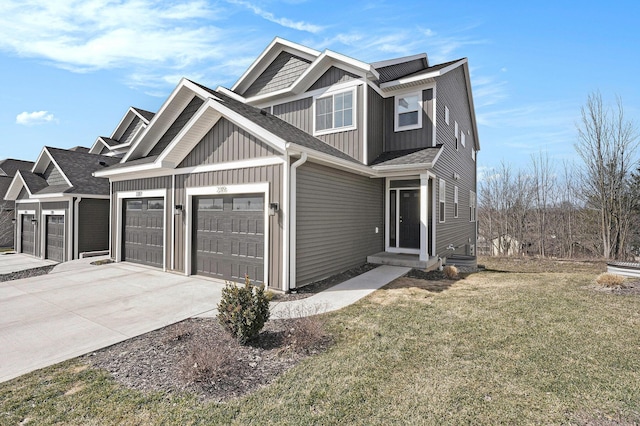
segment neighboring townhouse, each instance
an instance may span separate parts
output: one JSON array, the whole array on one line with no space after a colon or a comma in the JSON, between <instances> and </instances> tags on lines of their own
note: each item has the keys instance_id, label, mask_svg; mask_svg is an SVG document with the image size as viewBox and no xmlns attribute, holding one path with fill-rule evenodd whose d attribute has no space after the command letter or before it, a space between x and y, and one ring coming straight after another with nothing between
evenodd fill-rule
<instances>
[{"instance_id":1,"label":"neighboring townhouse","mask_svg":"<svg viewBox=\"0 0 640 426\"><path fill-rule=\"evenodd\" d=\"M109 181L92 176L93 172L117 163L119 158L87 153L87 148L79 147L69 150L48 147L44 147L30 171L21 170L16 173L6 193L5 199L15 203L15 215L16 251L42 258L62 262L101 252L108 253L109 247Z\"/></svg>"},{"instance_id":2,"label":"neighboring townhouse","mask_svg":"<svg viewBox=\"0 0 640 426\"><path fill-rule=\"evenodd\" d=\"M110 156L122 157L127 152L136 136L145 129L154 115L154 113L140 109L141 108L130 107L118 125L109 137L103 136L98 137L90 149L88 153Z\"/></svg>"},{"instance_id":3,"label":"neighboring townhouse","mask_svg":"<svg viewBox=\"0 0 640 426\"><path fill-rule=\"evenodd\" d=\"M34 162L12 159L0 160L0 248L14 248L14 216L15 202L3 199L14 177L18 170L30 170L33 166Z\"/></svg>"},{"instance_id":4,"label":"neighboring townhouse","mask_svg":"<svg viewBox=\"0 0 640 426\"><path fill-rule=\"evenodd\" d=\"M188 275L196 274L220 279L242 281L245 275L274 289L287 291L370 261L402 262L424 269L453 254L475 256L476 230L476 156L479 144L466 58L431 66L424 54L368 64L329 50L321 52L276 37L233 87L213 90L183 78L145 128L134 139L119 163L96 172L95 176L109 178L111 185L111 256L117 261L132 261Z\"/></svg>"}]
</instances>

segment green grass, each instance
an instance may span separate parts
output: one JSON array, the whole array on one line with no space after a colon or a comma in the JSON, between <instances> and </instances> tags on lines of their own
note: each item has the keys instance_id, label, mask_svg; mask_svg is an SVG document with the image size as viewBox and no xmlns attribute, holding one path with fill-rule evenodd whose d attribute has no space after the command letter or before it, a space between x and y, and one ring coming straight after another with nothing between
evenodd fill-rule
<instances>
[{"instance_id":1,"label":"green grass","mask_svg":"<svg viewBox=\"0 0 640 426\"><path fill-rule=\"evenodd\" d=\"M248 397L223 404L203 403L188 395L178 397L159 394L144 394L121 387L103 372L85 368L77 359L0 384L0 424L17 424L27 418L34 424L333 424L585 424L632 424L640 419L640 296L618 296L591 289L598 269L580 268L575 272L486 272L473 274L442 292L432 292L406 279L376 293L353 306L328 316L328 324L337 342L328 352L305 360L269 386ZM496 269L502 271L514 268L508 264Z\"/></svg>"}]
</instances>

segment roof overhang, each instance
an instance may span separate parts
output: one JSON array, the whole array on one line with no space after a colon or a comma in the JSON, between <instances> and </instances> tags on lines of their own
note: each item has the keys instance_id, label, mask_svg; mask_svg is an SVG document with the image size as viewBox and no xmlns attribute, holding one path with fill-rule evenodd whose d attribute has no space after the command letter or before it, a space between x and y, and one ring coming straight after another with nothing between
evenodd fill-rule
<instances>
[{"instance_id":1,"label":"roof overhang","mask_svg":"<svg viewBox=\"0 0 640 426\"><path fill-rule=\"evenodd\" d=\"M419 73L380 84L381 90L386 91L401 89L405 87L410 87L423 84L434 81L435 79L460 66L467 63L467 59L464 58L448 66L434 71L425 70L423 73Z\"/></svg>"},{"instance_id":2,"label":"roof overhang","mask_svg":"<svg viewBox=\"0 0 640 426\"><path fill-rule=\"evenodd\" d=\"M18 170L4 196L4 199L10 201L15 201L18 197L21 189L24 187L31 198L32 195L22 176L20 170Z\"/></svg>"}]
</instances>

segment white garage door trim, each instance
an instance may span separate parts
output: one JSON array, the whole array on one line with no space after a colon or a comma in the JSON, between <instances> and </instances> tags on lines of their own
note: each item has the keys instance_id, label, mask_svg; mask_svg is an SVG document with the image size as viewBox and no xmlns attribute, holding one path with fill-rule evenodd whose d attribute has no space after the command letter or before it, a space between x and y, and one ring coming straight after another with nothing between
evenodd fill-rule
<instances>
[{"instance_id":1,"label":"white garage door trim","mask_svg":"<svg viewBox=\"0 0 640 426\"><path fill-rule=\"evenodd\" d=\"M64 255L66 255L67 245L68 220L67 219L66 210L44 210L41 212L40 241L44 242L41 245L41 258L46 260L48 239L47 236L47 216L64 216L65 235L63 241L63 262L64 260Z\"/></svg>"},{"instance_id":2,"label":"white garage door trim","mask_svg":"<svg viewBox=\"0 0 640 426\"><path fill-rule=\"evenodd\" d=\"M268 273L269 267L269 215L269 183L257 183L255 184L242 184L200 187L186 187L186 199L187 205L185 210L182 214L186 214L186 223L185 254L184 262L185 266L185 275L191 275L192 267L192 258L193 240L192 236L193 226L193 196L261 193L264 194L264 281L265 288L269 286L269 277Z\"/></svg>"},{"instance_id":3,"label":"white garage door trim","mask_svg":"<svg viewBox=\"0 0 640 426\"><path fill-rule=\"evenodd\" d=\"M123 225L123 199L148 198L163 198L165 209L163 213L163 264L162 269L166 272L167 242L167 230L166 209L174 206L168 206L166 200L167 196L167 192L164 188L159 190L147 190L139 191L117 192L117 215L116 250L116 261L121 263L122 259Z\"/></svg>"},{"instance_id":4,"label":"white garage door trim","mask_svg":"<svg viewBox=\"0 0 640 426\"><path fill-rule=\"evenodd\" d=\"M36 210L18 210L18 215L16 225L17 232L16 233L16 251L21 254L23 250L22 245L22 224L21 226L23 220L22 215L32 215L36 218ZM34 234L34 251L33 255L36 256L35 249L35 232Z\"/></svg>"}]
</instances>

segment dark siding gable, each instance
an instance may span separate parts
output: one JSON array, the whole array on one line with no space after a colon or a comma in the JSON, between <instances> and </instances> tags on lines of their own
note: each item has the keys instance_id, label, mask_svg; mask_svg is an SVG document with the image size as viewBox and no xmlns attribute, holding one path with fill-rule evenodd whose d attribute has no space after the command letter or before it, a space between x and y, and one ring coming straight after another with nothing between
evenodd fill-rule
<instances>
[{"instance_id":1,"label":"dark siding gable","mask_svg":"<svg viewBox=\"0 0 640 426\"><path fill-rule=\"evenodd\" d=\"M204 102L203 100L196 96L195 96L160 139L147 156L152 156L161 154L174 138L191 118Z\"/></svg>"},{"instance_id":2,"label":"dark siding gable","mask_svg":"<svg viewBox=\"0 0 640 426\"><path fill-rule=\"evenodd\" d=\"M358 76L348 72L336 67L332 66L310 87L308 91L319 89L358 78Z\"/></svg>"},{"instance_id":3,"label":"dark siding gable","mask_svg":"<svg viewBox=\"0 0 640 426\"><path fill-rule=\"evenodd\" d=\"M49 186L62 185L68 185L68 184L64 177L53 163L54 162L50 162L45 171L43 175L44 178L47 182Z\"/></svg>"},{"instance_id":4,"label":"dark siding gable","mask_svg":"<svg viewBox=\"0 0 640 426\"><path fill-rule=\"evenodd\" d=\"M249 97L272 92L289 87L308 67L311 62L287 52L281 52L271 64L267 68L242 95L245 97Z\"/></svg>"},{"instance_id":5,"label":"dark siding gable","mask_svg":"<svg viewBox=\"0 0 640 426\"><path fill-rule=\"evenodd\" d=\"M277 154L274 149L229 121L222 117L187 156L178 167L190 167L205 164L213 164L268 156Z\"/></svg>"}]
</instances>

